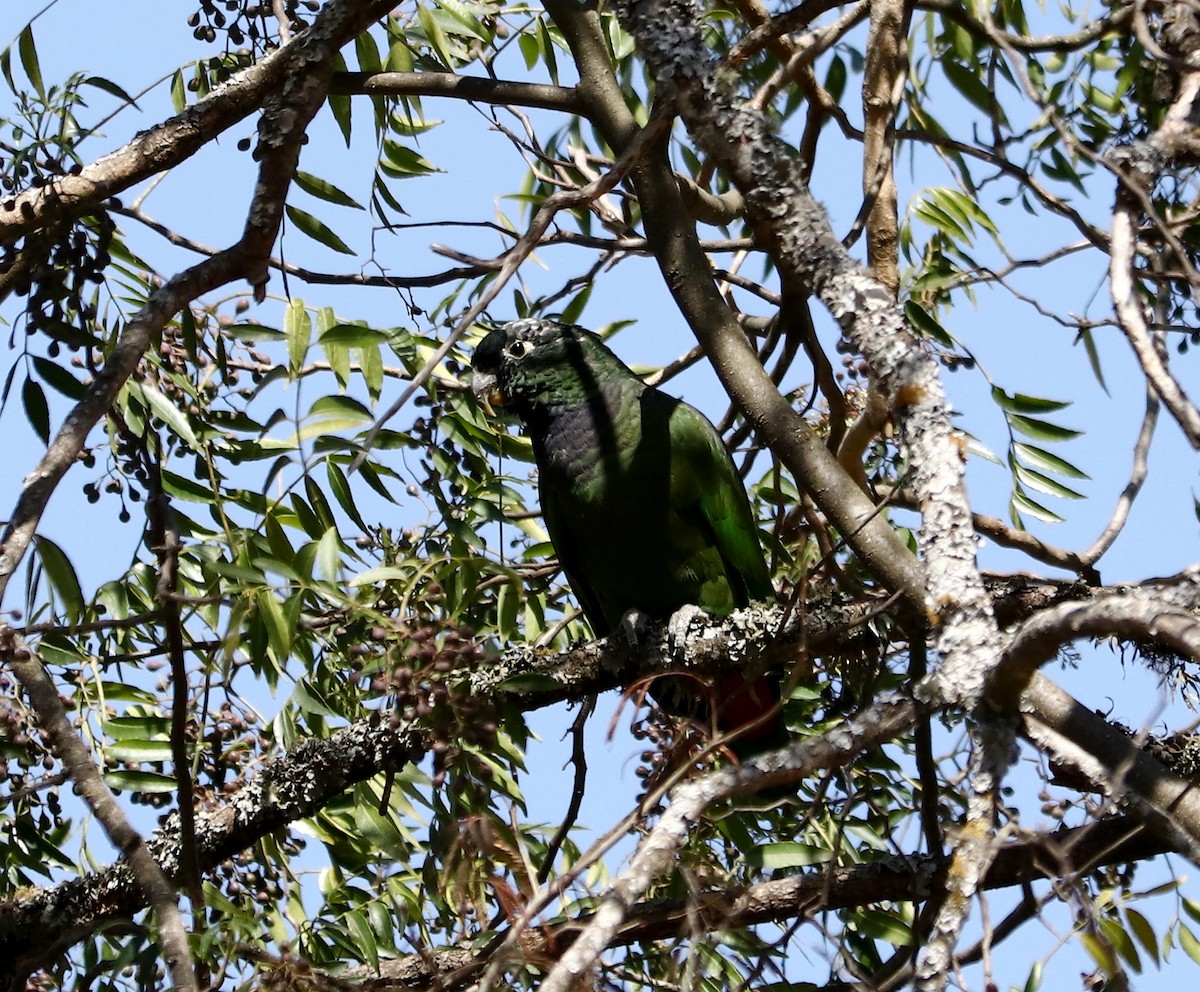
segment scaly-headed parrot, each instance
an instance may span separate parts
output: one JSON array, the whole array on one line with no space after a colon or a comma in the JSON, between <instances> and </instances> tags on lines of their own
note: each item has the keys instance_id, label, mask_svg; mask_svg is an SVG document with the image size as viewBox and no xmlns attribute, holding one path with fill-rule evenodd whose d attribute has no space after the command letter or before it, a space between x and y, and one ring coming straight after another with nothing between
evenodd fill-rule
<instances>
[{"instance_id":1,"label":"scaly-headed parrot","mask_svg":"<svg viewBox=\"0 0 1200 992\"><path fill-rule=\"evenodd\" d=\"M719 617L756 600L773 600L773 588L746 493L728 450L713 425L696 408L641 381L593 332L547 320L525 318L490 331L473 353L473 388L487 409L494 404L510 409L520 418L535 453L542 513L552 542L574 594L598 637L612 633L631 609L663 622L689 604ZM737 675L721 684L718 724L724 732L746 726L779 702L779 685L763 677L748 685ZM709 708L696 684L680 679L661 680L653 695L668 712L703 719ZM741 756L787 741L779 713L740 736L734 747ZM681 687L689 686L691 699L680 699Z\"/></svg>"}]
</instances>

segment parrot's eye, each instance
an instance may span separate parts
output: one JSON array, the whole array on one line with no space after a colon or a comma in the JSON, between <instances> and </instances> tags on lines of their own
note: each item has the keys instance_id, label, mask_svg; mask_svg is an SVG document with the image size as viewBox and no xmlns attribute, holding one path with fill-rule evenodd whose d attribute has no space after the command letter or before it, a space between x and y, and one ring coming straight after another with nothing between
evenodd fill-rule
<instances>
[{"instance_id":1,"label":"parrot's eye","mask_svg":"<svg viewBox=\"0 0 1200 992\"><path fill-rule=\"evenodd\" d=\"M512 358L519 359L525 356L529 349L527 342L520 340L515 340L508 348L508 355Z\"/></svg>"}]
</instances>

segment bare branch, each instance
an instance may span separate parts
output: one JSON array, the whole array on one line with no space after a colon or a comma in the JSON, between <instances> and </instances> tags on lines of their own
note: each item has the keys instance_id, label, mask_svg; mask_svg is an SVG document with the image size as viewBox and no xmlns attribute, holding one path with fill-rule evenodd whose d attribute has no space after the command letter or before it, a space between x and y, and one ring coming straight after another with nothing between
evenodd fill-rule
<instances>
[{"instance_id":1,"label":"bare branch","mask_svg":"<svg viewBox=\"0 0 1200 992\"><path fill-rule=\"evenodd\" d=\"M464 76L443 72L343 72L335 75L330 91L337 94L359 94L393 96L438 96L497 105L511 105L560 111L586 117L586 107L574 88L504 80Z\"/></svg>"}]
</instances>

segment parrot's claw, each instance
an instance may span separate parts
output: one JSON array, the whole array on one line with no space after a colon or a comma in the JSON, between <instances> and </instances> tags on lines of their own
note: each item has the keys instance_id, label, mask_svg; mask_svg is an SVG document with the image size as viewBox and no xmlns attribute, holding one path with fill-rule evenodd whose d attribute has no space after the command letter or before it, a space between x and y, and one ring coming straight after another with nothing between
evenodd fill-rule
<instances>
[{"instance_id":1,"label":"parrot's claw","mask_svg":"<svg viewBox=\"0 0 1200 992\"><path fill-rule=\"evenodd\" d=\"M692 624L699 619L708 619L705 611L697 606L688 604L681 607L671 616L667 624L668 642L669 648L672 654L679 653L685 649L689 641L689 634Z\"/></svg>"},{"instance_id":2,"label":"parrot's claw","mask_svg":"<svg viewBox=\"0 0 1200 992\"><path fill-rule=\"evenodd\" d=\"M618 627L618 631L633 655L639 655L648 640L649 632L653 625L653 620L649 615L638 609L634 608L627 611L623 616Z\"/></svg>"}]
</instances>

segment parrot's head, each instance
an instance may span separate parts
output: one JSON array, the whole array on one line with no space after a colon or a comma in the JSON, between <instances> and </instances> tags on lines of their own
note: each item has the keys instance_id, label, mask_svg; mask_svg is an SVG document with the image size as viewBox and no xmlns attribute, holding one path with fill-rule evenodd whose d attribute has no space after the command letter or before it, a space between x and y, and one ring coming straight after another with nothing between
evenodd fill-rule
<instances>
[{"instance_id":1,"label":"parrot's head","mask_svg":"<svg viewBox=\"0 0 1200 992\"><path fill-rule=\"evenodd\" d=\"M510 407L522 418L537 411L572 406L595 394L600 385L615 375L632 374L595 334L582 328L541 319L523 319L506 324L489 332L475 350L472 361L472 388L481 405L491 414L493 406Z\"/></svg>"}]
</instances>

